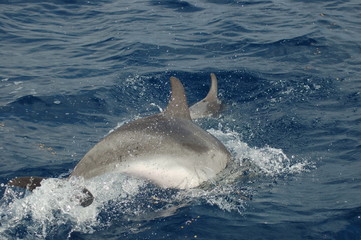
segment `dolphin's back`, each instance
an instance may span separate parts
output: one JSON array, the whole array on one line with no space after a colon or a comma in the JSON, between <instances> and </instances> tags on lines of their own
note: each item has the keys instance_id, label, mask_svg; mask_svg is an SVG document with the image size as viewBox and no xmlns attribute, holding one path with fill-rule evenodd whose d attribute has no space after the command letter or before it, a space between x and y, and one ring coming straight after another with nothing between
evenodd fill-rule
<instances>
[{"instance_id":1,"label":"dolphin's back","mask_svg":"<svg viewBox=\"0 0 361 240\"><path fill-rule=\"evenodd\" d=\"M224 169L230 157L229 153L220 141L188 120L179 118L170 118L162 114L152 115L152 116L137 120L124 125L113 132L106 137L89 151L74 169L72 176L80 176L86 178L91 178L109 172L122 172L148 179L163 187L186 188L198 186L202 182L214 177L219 172Z\"/></svg>"},{"instance_id":2,"label":"dolphin's back","mask_svg":"<svg viewBox=\"0 0 361 240\"><path fill-rule=\"evenodd\" d=\"M221 142L210 134L199 127L192 122L183 86L177 78L171 77L171 86L172 90L170 99L167 107L164 112L140 119L131 122L122 126L107 136L90 150L78 164L75 168L71 176L80 176L86 179L101 175L108 172L119 172L137 176L147 179L162 187L181 188L188 188L195 187L205 181L214 177L219 172L225 168L230 158L230 154Z\"/></svg>"}]
</instances>

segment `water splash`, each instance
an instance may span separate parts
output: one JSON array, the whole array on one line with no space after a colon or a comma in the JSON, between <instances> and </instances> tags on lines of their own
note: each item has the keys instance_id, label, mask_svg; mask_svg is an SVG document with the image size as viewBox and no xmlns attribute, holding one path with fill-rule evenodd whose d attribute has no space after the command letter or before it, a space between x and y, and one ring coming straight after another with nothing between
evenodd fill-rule
<instances>
[{"instance_id":1,"label":"water splash","mask_svg":"<svg viewBox=\"0 0 361 240\"><path fill-rule=\"evenodd\" d=\"M189 205L206 204L214 206L226 211L235 211L241 214L245 211L247 203L255 191L250 179L256 179L260 177L273 179L287 175L291 175L307 171L312 167L312 163L293 156L289 157L281 150L266 146L261 148L251 147L241 141L239 134L235 132L211 129L208 131L222 141L231 152L233 156L233 162L219 175L219 179L211 181L196 189L182 190L161 189L143 180L119 174L109 174L92 179L86 182L81 179L72 179L68 181L56 179L48 179L43 182L41 187L36 189L32 193L16 189L6 188L4 195L0 201L0 238L11 239L21 238L26 239L38 239L51 238L55 236L65 236L70 237L73 232L91 233L107 227L123 219L125 224L129 224L130 219L136 223L141 220L159 218L175 214L180 207ZM81 207L74 197L80 195L84 186L95 196L93 204L85 208ZM135 224L132 229L140 228L139 224ZM126 226L125 231L130 227Z\"/></svg>"},{"instance_id":2,"label":"water splash","mask_svg":"<svg viewBox=\"0 0 361 240\"><path fill-rule=\"evenodd\" d=\"M272 177L276 177L282 175L295 174L307 171L314 167L313 163L304 159L298 159L294 156L289 157L284 153L282 149L273 148L269 146L259 147L251 147L246 143L241 141L240 135L236 132L228 130L229 131L224 132L220 130L210 129L208 131L222 141L232 153L235 162L240 166L249 165L250 168L259 175L262 175Z\"/></svg>"}]
</instances>

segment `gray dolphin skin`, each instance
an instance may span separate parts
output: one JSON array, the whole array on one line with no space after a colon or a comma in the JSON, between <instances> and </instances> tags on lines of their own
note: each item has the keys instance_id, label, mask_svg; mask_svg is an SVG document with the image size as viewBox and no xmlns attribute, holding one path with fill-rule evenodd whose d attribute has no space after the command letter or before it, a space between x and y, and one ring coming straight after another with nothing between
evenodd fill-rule
<instances>
[{"instance_id":1,"label":"gray dolphin skin","mask_svg":"<svg viewBox=\"0 0 361 240\"><path fill-rule=\"evenodd\" d=\"M171 95L167 108L163 112L130 122L116 129L93 147L80 161L76 166L70 176L88 179L108 173L122 173L146 179L163 188L173 188L182 189L193 188L214 177L225 168L231 157L230 153L222 143L209 133L192 122L190 111L188 107L184 89L182 84L176 77L171 77ZM22 177L11 180L8 185L33 189L40 186L41 178L35 177ZM93 200L92 194L84 187L83 193L87 195L86 199L81 200L81 206L89 206ZM214 73L211 80L216 79ZM211 87L212 95L214 91Z\"/></svg>"},{"instance_id":2,"label":"gray dolphin skin","mask_svg":"<svg viewBox=\"0 0 361 240\"><path fill-rule=\"evenodd\" d=\"M216 117L220 112L222 108L222 106L221 102L218 97L218 86L217 79L215 75L216 74L211 73L211 86L209 92L205 98L190 107L190 114L192 119L202 118L207 117Z\"/></svg>"},{"instance_id":3,"label":"gray dolphin skin","mask_svg":"<svg viewBox=\"0 0 361 240\"><path fill-rule=\"evenodd\" d=\"M77 165L71 175L88 179L109 172L116 172L125 173L147 179L163 188L176 188L183 189L196 187L205 181L215 177L215 175L225 168L230 158L230 154L223 144L209 133L199 127L192 122L183 87L180 81L172 76L171 81L172 93L168 106L164 112L133 121L120 127L107 136L90 150Z\"/></svg>"}]
</instances>

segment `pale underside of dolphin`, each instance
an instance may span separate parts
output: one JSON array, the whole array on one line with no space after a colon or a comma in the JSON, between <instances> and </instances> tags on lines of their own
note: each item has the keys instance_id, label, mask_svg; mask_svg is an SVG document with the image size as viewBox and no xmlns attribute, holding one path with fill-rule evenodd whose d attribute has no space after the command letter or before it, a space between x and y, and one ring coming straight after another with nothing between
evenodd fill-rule
<instances>
[{"instance_id":1,"label":"pale underside of dolphin","mask_svg":"<svg viewBox=\"0 0 361 240\"><path fill-rule=\"evenodd\" d=\"M182 84L176 77L171 77L171 96L166 111L130 122L116 129L97 144L84 156L76 166L70 176L88 179L108 173L122 173L146 179L163 188L174 188L183 189L197 187L202 183L214 177L225 168L230 159L231 155L224 145L216 138L192 122L190 111L188 107L184 89ZM212 116L212 107L216 112L221 108L213 107L220 104L217 95L217 80L214 74L211 74L212 86L206 98L194 105L198 116ZM40 186L42 178L38 177L20 177L10 181L7 185L23 187L30 189ZM93 196L85 187L83 192L90 196L86 203L81 205L86 206L92 202Z\"/></svg>"}]
</instances>

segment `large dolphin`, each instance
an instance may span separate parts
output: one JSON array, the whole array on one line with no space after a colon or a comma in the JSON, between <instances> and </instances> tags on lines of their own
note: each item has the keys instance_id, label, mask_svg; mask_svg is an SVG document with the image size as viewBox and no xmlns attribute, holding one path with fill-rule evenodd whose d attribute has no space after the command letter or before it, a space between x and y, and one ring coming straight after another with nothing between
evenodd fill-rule
<instances>
[{"instance_id":1,"label":"large dolphin","mask_svg":"<svg viewBox=\"0 0 361 240\"><path fill-rule=\"evenodd\" d=\"M225 168L230 159L231 155L224 145L216 138L192 122L190 111L188 106L184 89L182 84L176 77L171 77L171 96L167 108L163 112L130 122L116 129L93 147L80 161L76 166L70 176L88 179L111 172L123 173L146 179L161 187L182 189L193 188L214 177ZM19 177L10 181L7 185L24 187L31 190L39 186L44 178L38 177ZM94 200L92 195L85 187L83 191L89 197L80 201L83 206L89 205Z\"/></svg>"}]
</instances>

